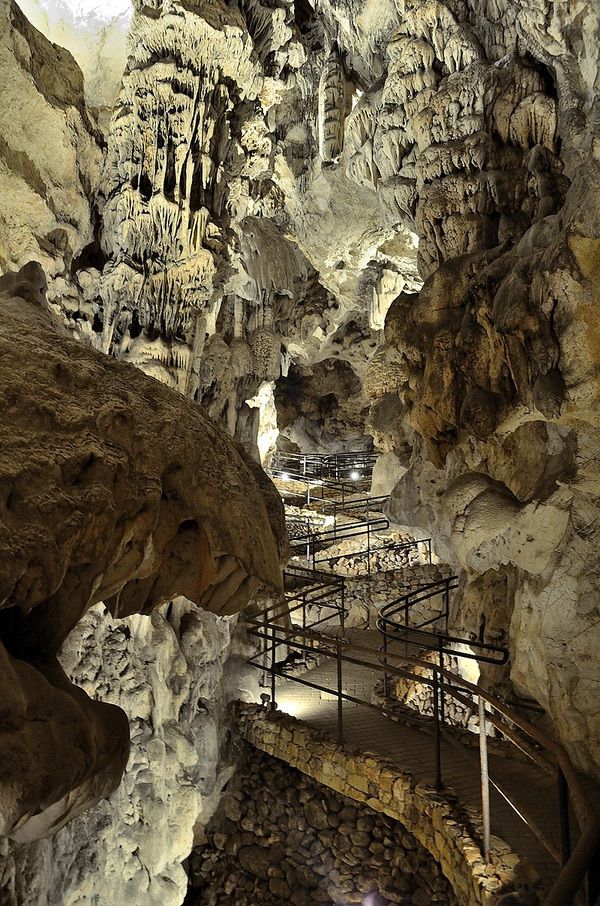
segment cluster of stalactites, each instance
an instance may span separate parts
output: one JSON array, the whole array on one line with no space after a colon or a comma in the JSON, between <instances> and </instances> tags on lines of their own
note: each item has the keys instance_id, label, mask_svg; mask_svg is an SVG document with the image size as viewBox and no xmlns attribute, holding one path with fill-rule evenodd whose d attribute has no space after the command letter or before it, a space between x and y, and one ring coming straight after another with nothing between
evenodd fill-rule
<instances>
[{"instance_id":1,"label":"cluster of stalactites","mask_svg":"<svg viewBox=\"0 0 600 906\"><path fill-rule=\"evenodd\" d=\"M262 182L272 174L273 143L264 117L265 59L277 61L268 77L273 80L290 54L298 62L302 56L291 49L293 6L289 0L263 6L258 0L245 0L240 10L223 3L195 13L171 0L138 10L133 28L132 51L111 129L103 190L107 200L104 210L104 242L109 258L100 289L104 311L103 346L106 352L126 357L147 371L188 394L197 392L203 342L217 313L224 286L236 266L235 228L252 208L254 192L260 199Z\"/></svg>"},{"instance_id":2,"label":"cluster of stalactites","mask_svg":"<svg viewBox=\"0 0 600 906\"><path fill-rule=\"evenodd\" d=\"M376 185L391 223L406 222L420 235L419 269L425 277L447 259L517 240L533 222L553 212L560 205L564 189L561 164L556 154L557 104L542 72L515 57L515 32L499 26L498 15L503 0L488 3L493 39L481 23L481 14L471 23L458 21L447 4L432 0L420 5L408 0L403 5L403 21L388 44L388 72L383 86L365 96L350 119L346 137L349 175L361 184Z\"/></svg>"},{"instance_id":3,"label":"cluster of stalactites","mask_svg":"<svg viewBox=\"0 0 600 906\"><path fill-rule=\"evenodd\" d=\"M325 60L319 84L318 97L319 139L319 150L322 161L326 164L336 162L342 152L344 143L344 128L346 113L346 81L338 49L334 47Z\"/></svg>"}]
</instances>

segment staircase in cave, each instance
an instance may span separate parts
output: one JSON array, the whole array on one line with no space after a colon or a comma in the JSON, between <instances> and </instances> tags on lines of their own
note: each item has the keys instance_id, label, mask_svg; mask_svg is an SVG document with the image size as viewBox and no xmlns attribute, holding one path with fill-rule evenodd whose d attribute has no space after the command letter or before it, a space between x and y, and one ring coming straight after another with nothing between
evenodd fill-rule
<instances>
[{"instance_id":1,"label":"staircase in cave","mask_svg":"<svg viewBox=\"0 0 600 906\"><path fill-rule=\"evenodd\" d=\"M327 455L280 454L274 459L270 473L285 503L292 558L285 571L285 599L259 613L249 630L260 642L260 652L249 661L261 672L264 706L289 714L337 739L338 744L388 757L410 775L440 791L451 790L465 806L481 814L480 846L486 862L490 862L491 840L504 839L520 857L523 902L567 903L564 891L574 884L569 855L583 852L590 811L581 801L600 803L598 789L575 773L563 752L535 725L536 705L524 699L502 701L478 684L482 665L494 665L498 670L508 663L508 650L480 639L464 638L451 633L452 600L459 583L448 566L437 561L432 540L412 538L394 528L385 515L387 498L369 496L373 458L370 454ZM596 904L597 880L589 871L578 903Z\"/></svg>"}]
</instances>

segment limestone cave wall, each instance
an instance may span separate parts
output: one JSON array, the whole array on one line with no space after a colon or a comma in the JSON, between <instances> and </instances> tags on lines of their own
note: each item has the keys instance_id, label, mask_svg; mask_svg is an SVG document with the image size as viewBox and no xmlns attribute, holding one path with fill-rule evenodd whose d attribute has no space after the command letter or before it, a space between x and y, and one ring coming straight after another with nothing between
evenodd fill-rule
<instances>
[{"instance_id":1,"label":"limestone cave wall","mask_svg":"<svg viewBox=\"0 0 600 906\"><path fill-rule=\"evenodd\" d=\"M229 699L253 691L253 679L231 648L232 621L220 619L180 598L155 610L150 617L132 616L118 621L107 615L102 604L92 608L68 639L61 652L61 664L74 683L89 694L121 708L129 717L132 750L124 779L113 794L71 821L53 836L23 845L0 844L0 902L5 906L33 903L45 906L62 904L124 902L162 905L183 903L189 883L183 864L219 802L221 789L235 768L228 751L224 710Z\"/></svg>"},{"instance_id":2,"label":"limestone cave wall","mask_svg":"<svg viewBox=\"0 0 600 906\"><path fill-rule=\"evenodd\" d=\"M0 807L2 834L17 842L2 844L1 902L20 904L34 892L41 902L80 902L82 897L180 904L186 886L180 863L192 845L195 827L209 816L227 772L221 757L222 709L230 697L243 694L245 674L229 660L232 624L210 617L237 613L255 595L271 594L281 586L280 563L287 557L282 507L275 490L258 465L204 415L199 407L124 362L115 361L71 338L46 306L44 271L35 263L1 278L3 388L0 556L2 560L2 607L0 611L2 718L0 725Z\"/></svg>"},{"instance_id":3,"label":"limestone cave wall","mask_svg":"<svg viewBox=\"0 0 600 906\"><path fill-rule=\"evenodd\" d=\"M165 423L197 428L184 453L196 465L211 432L196 416L202 408L256 459L266 460L274 448L335 449L374 444L381 454L373 488L392 492L389 515L412 533L433 537L438 556L462 575L452 617L453 629L510 645L510 665L502 675L482 672L483 681L536 698L575 761L587 771L600 766L598 521L600 228L599 11L594 1L510 0L260 0L134 3L126 64L116 99L117 69L108 42L109 61L73 42L87 82L71 54L39 34L13 0L0 7L0 268L4 275L36 260L46 273L48 306L64 333L44 325L39 337L22 311L45 310L43 280L34 268L5 285L7 303L22 332L6 337L6 350L24 347L5 386L10 413L12 381L42 349L58 349L52 365L71 392L79 386L72 362L83 358L97 388L107 381L97 351L134 366L181 395L161 422L154 409L163 390L142 382L135 394L122 384L114 425L132 408L148 419L145 454L157 464L165 451ZM107 702L134 709L130 766L116 797L77 818L49 840L9 850L3 882L8 902L17 904L44 866L45 887L33 887L41 902L75 903L89 892L98 864L106 867L112 899L180 904L185 884L180 862L212 809L228 769L219 763L223 704L247 678L226 665L233 626L194 612L197 588L172 586L160 606L147 620L127 598L107 618L96 592L76 601L78 616L94 604L75 628L72 611L49 645L70 678ZM44 401L48 387L35 383L39 425L63 421ZM254 483L258 474L233 444L225 450ZM225 559L218 578L227 589L243 576ZM13 520L22 512L21 490L6 503ZM73 840L95 839L73 860ZM272 535L281 535L281 521L271 504ZM278 555L272 542L264 557L273 565ZM104 669L89 679L101 651ZM97 396L84 387L91 411Z\"/></svg>"},{"instance_id":4,"label":"limestone cave wall","mask_svg":"<svg viewBox=\"0 0 600 906\"><path fill-rule=\"evenodd\" d=\"M85 250L93 246L97 227L97 209L96 194L103 162L103 140L99 129L85 102L83 75L70 52L51 43L31 25L16 3L7 1L0 8L0 183L0 268L3 273L18 269L31 260L38 261L44 269L48 282L48 299L56 313L60 314L78 336L86 336L90 331L82 316L82 289L87 276L83 260ZM75 275L81 269L81 286Z\"/></svg>"},{"instance_id":5,"label":"limestone cave wall","mask_svg":"<svg viewBox=\"0 0 600 906\"><path fill-rule=\"evenodd\" d=\"M542 705L576 761L589 770L598 765L598 639L596 562L598 553L597 447L598 443L598 348L595 327L598 292L598 55L579 35L598 35L598 11L593 4L577 4L567 12L555 4L427 4L425 9L406 2L399 25L387 46L388 65L371 158L376 165L383 135L392 140L386 117L393 118L399 161L389 178L378 167L385 198L413 218L419 238L419 266L425 282L419 294L400 294L387 314L384 349L371 361L372 417L397 476L390 511L396 521L430 531L442 556L461 570L463 585L454 613L455 628L508 642L511 652L510 681Z\"/></svg>"}]
</instances>

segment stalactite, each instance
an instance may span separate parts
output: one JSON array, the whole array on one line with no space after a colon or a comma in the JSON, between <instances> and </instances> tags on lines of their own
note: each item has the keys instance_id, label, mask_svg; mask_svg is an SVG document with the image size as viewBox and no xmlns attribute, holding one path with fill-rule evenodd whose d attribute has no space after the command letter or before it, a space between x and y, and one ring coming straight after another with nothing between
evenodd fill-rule
<instances>
[{"instance_id":1,"label":"stalactite","mask_svg":"<svg viewBox=\"0 0 600 906\"><path fill-rule=\"evenodd\" d=\"M333 163L337 161L342 151L344 142L344 126L346 111L346 90L344 73L338 50L334 46L324 64L319 85L319 148L321 157L324 163Z\"/></svg>"}]
</instances>

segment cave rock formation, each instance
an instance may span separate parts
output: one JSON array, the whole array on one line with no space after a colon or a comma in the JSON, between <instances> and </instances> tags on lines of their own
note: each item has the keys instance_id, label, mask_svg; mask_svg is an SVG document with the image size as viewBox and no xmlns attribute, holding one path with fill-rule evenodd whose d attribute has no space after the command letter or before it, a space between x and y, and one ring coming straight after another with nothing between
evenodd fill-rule
<instances>
[{"instance_id":1,"label":"cave rock formation","mask_svg":"<svg viewBox=\"0 0 600 906\"><path fill-rule=\"evenodd\" d=\"M1 278L3 397L1 421L3 510L0 528L2 701L0 813L2 833L24 842L58 829L68 818L116 787L128 754L128 725L124 713L110 704L95 702L69 682L55 655L86 610L101 600L114 617L148 613L178 594L216 614L231 614L242 608L259 588L270 590L280 587L280 561L285 554L282 509L276 492L260 468L194 405L129 365L108 358L66 336L57 327L44 299L45 279L36 263Z\"/></svg>"}]
</instances>

